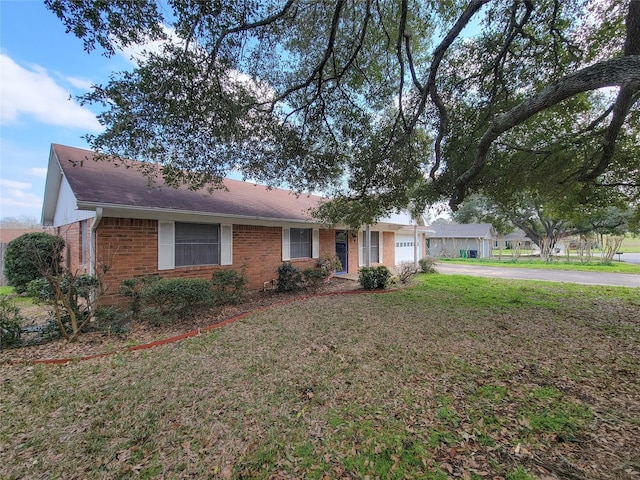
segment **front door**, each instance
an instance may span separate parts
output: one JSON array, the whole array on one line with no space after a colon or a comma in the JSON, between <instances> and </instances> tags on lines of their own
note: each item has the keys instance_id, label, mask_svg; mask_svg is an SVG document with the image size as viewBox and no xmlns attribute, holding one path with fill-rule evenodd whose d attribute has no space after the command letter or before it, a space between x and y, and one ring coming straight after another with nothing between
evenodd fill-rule
<instances>
[{"instance_id":1,"label":"front door","mask_svg":"<svg viewBox=\"0 0 640 480\"><path fill-rule=\"evenodd\" d=\"M341 272L335 272L338 273L348 273L348 236L346 231L336 231L336 241L335 248L336 254L341 263L343 267Z\"/></svg>"}]
</instances>

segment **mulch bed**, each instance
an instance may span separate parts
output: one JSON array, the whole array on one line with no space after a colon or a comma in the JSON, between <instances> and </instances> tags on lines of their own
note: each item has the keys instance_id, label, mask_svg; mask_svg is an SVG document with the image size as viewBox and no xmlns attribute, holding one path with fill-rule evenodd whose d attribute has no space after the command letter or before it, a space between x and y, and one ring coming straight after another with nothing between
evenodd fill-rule
<instances>
[{"instance_id":1,"label":"mulch bed","mask_svg":"<svg viewBox=\"0 0 640 480\"><path fill-rule=\"evenodd\" d=\"M44 360L55 360L79 359L117 352L176 337L213 326L237 317L274 305L314 295L347 292L354 292L360 289L360 285L355 281L333 277L330 282L323 285L318 290L293 293L282 293L275 291L265 291L251 292L243 303L233 306L216 307L199 315L160 325L152 325L143 321L129 323L130 332L120 335L97 330L92 330L81 334L77 342L70 343L61 338L34 345L28 345L0 351L0 364L5 363L40 362Z\"/></svg>"}]
</instances>

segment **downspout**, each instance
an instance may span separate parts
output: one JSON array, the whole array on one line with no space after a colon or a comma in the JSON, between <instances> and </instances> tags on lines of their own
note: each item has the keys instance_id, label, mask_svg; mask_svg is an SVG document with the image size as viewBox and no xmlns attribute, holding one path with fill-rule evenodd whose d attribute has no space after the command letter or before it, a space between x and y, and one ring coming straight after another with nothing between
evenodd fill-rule
<instances>
[{"instance_id":1,"label":"downspout","mask_svg":"<svg viewBox=\"0 0 640 480\"><path fill-rule=\"evenodd\" d=\"M96 265L97 261L96 256L96 251L97 247L96 242L96 232L99 225L102 219L103 211L102 207L96 207L96 215L93 222L90 231L90 259L89 274L92 276L96 276Z\"/></svg>"}]
</instances>

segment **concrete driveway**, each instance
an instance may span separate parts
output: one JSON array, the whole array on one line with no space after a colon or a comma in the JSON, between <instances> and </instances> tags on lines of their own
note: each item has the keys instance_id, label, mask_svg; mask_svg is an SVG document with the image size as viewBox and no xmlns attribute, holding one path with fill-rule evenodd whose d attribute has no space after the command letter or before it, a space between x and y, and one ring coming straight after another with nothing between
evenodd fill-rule
<instances>
[{"instance_id":1,"label":"concrete driveway","mask_svg":"<svg viewBox=\"0 0 640 480\"><path fill-rule=\"evenodd\" d=\"M578 271L569 271L538 269L494 267L466 264L437 264L436 268L439 273L464 275L510 279L519 279L586 284L633 287L640 287L640 275L631 274L609 273Z\"/></svg>"}]
</instances>

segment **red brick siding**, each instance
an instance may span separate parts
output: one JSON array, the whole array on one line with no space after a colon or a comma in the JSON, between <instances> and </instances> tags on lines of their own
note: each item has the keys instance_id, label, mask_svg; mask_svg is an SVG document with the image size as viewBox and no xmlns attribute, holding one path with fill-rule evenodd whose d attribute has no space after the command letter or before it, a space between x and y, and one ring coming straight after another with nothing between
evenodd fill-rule
<instances>
[{"instance_id":1,"label":"red brick siding","mask_svg":"<svg viewBox=\"0 0 640 480\"><path fill-rule=\"evenodd\" d=\"M75 273L89 273L89 249L87 245L87 258L82 259L82 233L81 222L77 222L72 224L67 225L57 228L55 234L65 239L65 248L63 252L63 265ZM87 220L87 242L90 235L91 219Z\"/></svg>"},{"instance_id":2,"label":"red brick siding","mask_svg":"<svg viewBox=\"0 0 640 480\"><path fill-rule=\"evenodd\" d=\"M390 268L395 266L395 232L380 232L383 236L383 260L382 264Z\"/></svg>"},{"instance_id":3,"label":"red brick siding","mask_svg":"<svg viewBox=\"0 0 640 480\"><path fill-rule=\"evenodd\" d=\"M158 222L154 220L103 218L97 230L97 239L98 261L110 267L104 278L110 293L116 293L123 279L153 274L158 274L165 278L179 278L184 277L209 279L215 271L226 269L240 270L245 265L250 288L255 290L263 288L264 282L277 278L277 268L282 262L282 229L278 227L271 227L240 225L233 225L233 264L229 266L208 266L180 267L169 270L158 270ZM335 230L320 229L320 255L327 253L335 253ZM315 266L316 261L312 259L292 260L300 268ZM108 303L118 302L113 295L104 300Z\"/></svg>"}]
</instances>

